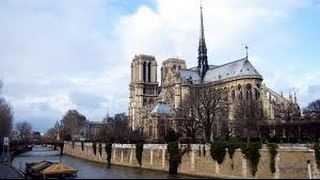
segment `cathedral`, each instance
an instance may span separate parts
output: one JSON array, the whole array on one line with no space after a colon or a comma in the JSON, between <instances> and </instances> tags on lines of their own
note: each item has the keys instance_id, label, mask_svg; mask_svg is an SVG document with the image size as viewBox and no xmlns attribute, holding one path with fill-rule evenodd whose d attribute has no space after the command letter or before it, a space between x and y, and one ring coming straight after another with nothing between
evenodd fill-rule
<instances>
[{"instance_id":1,"label":"cathedral","mask_svg":"<svg viewBox=\"0 0 320 180\"><path fill-rule=\"evenodd\" d=\"M198 53L197 66L188 68L184 59L170 58L162 62L160 80L159 86L157 71L158 65L155 56L141 54L134 57L131 64L131 81L129 87L129 103L128 107L129 123L131 130L137 130L145 134L151 140L156 140L163 137L168 127L176 129L175 114L175 110L179 107L189 91L191 85L202 84L213 87L217 87L225 89L231 102L236 97L240 96L244 92L249 92L255 98L262 101L263 112L270 122L275 121L275 109L277 105L288 106L292 104L298 107L295 93L294 96L290 95L288 99L268 88L263 81L263 78L251 63L247 52L245 57L239 59L222 65L211 65L208 63L207 50L205 39L203 14L201 5L200 10L200 33L198 49ZM161 123L167 125L163 129L159 128ZM232 119L232 113L229 113L228 119Z\"/></svg>"}]
</instances>

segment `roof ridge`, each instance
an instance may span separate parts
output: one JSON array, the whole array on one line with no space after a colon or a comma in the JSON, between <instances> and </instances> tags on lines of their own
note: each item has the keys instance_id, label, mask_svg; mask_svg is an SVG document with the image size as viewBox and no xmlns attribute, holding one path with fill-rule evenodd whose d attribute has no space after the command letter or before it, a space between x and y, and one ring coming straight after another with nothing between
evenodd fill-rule
<instances>
[{"instance_id":1,"label":"roof ridge","mask_svg":"<svg viewBox=\"0 0 320 180\"><path fill-rule=\"evenodd\" d=\"M224 66L237 62L245 60L247 60L246 58L242 58L237 60L224 64L218 66L218 65L215 67L211 69L214 69ZM250 60L248 60L248 61L249 61Z\"/></svg>"}]
</instances>

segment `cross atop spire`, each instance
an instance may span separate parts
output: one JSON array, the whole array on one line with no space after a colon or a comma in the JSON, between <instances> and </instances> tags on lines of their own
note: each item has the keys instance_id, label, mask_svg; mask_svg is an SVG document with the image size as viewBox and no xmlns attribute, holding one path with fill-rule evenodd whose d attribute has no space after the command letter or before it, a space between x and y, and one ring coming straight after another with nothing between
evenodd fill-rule
<instances>
[{"instance_id":1,"label":"cross atop spire","mask_svg":"<svg viewBox=\"0 0 320 180\"><path fill-rule=\"evenodd\" d=\"M199 39L198 56L198 65L199 73L202 79L204 78L205 74L208 69L207 54L207 49L205 41L204 30L204 24L203 15L202 8L203 10L202 4L202 0L200 0L200 35Z\"/></svg>"}]
</instances>

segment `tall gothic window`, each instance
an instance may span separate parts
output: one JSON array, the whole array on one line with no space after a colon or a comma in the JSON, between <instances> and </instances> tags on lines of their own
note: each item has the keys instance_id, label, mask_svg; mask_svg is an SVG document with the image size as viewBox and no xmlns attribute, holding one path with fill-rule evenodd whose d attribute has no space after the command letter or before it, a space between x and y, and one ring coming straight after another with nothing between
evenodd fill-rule
<instances>
[{"instance_id":1,"label":"tall gothic window","mask_svg":"<svg viewBox=\"0 0 320 180\"><path fill-rule=\"evenodd\" d=\"M247 101L248 99L252 99L252 86L249 82L246 86L246 97Z\"/></svg>"},{"instance_id":2,"label":"tall gothic window","mask_svg":"<svg viewBox=\"0 0 320 180\"><path fill-rule=\"evenodd\" d=\"M242 100L243 99L243 95L242 91L239 91L239 99Z\"/></svg>"},{"instance_id":3,"label":"tall gothic window","mask_svg":"<svg viewBox=\"0 0 320 180\"><path fill-rule=\"evenodd\" d=\"M144 62L143 65L143 82L146 82L146 62Z\"/></svg>"},{"instance_id":4,"label":"tall gothic window","mask_svg":"<svg viewBox=\"0 0 320 180\"><path fill-rule=\"evenodd\" d=\"M255 97L257 100L260 99L260 93L258 89L255 89Z\"/></svg>"},{"instance_id":5,"label":"tall gothic window","mask_svg":"<svg viewBox=\"0 0 320 180\"><path fill-rule=\"evenodd\" d=\"M235 90L232 90L231 96L233 101L235 98Z\"/></svg>"},{"instance_id":6,"label":"tall gothic window","mask_svg":"<svg viewBox=\"0 0 320 180\"><path fill-rule=\"evenodd\" d=\"M148 82L151 82L151 63L149 61L148 66Z\"/></svg>"}]
</instances>

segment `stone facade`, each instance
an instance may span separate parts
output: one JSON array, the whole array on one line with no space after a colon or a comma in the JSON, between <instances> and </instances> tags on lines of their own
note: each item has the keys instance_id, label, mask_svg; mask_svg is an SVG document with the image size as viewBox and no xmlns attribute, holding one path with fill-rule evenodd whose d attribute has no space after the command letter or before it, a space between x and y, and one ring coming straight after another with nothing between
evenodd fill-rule
<instances>
[{"instance_id":1,"label":"stone facade","mask_svg":"<svg viewBox=\"0 0 320 180\"><path fill-rule=\"evenodd\" d=\"M254 178L251 174L251 171L247 161L239 148L236 152L235 152L231 160L227 152L223 163L220 165L210 157L210 148L201 144L192 144L190 152L185 154L182 158L182 162L179 167L178 173L195 176L217 178L247 178L284 179L309 179L308 168L308 160L310 163L312 178L319 178L319 172L315 160L314 150L306 147L295 147L281 146L279 147L275 165L276 169L276 173L272 173L270 169L270 157L268 149L264 147L259 151L261 155L260 161L258 165L258 169ZM144 144L142 163L142 168L145 169L158 170L168 172L169 168L168 153L166 148L166 144ZM132 167L139 167L139 166L135 153L136 144L113 144L111 164ZM64 152L65 154L95 162L107 163L107 156L105 150L104 151L105 144L102 145L103 148L101 156L98 151L95 156L93 152L92 143L85 143L83 152L81 148L81 143L75 143L74 149L71 142L64 145ZM180 145L182 149L184 145Z\"/></svg>"},{"instance_id":2,"label":"stone facade","mask_svg":"<svg viewBox=\"0 0 320 180\"><path fill-rule=\"evenodd\" d=\"M150 136L150 139L158 139L160 134L159 129L159 119L163 118L170 119L171 114L163 112L154 111L155 107L160 104L165 104L170 107L173 111L178 108L188 93L191 85L198 84L208 87L223 88L228 94L229 104L234 104L235 99L240 98L251 97L261 101L264 113L271 123L275 121L275 107L287 107L292 104L299 112L296 98L291 95L288 99L273 91L264 84L262 77L250 62L249 58L247 53L245 58L230 62L219 66L215 65L208 65L207 49L205 43L202 10L201 13L201 32L198 51L198 67L187 68L185 60L177 58L170 58L162 62L160 84L157 81L157 62L155 56L143 55L136 55L133 59L131 65L131 82L129 86L130 91L129 98L129 108L128 106L130 126L132 130L139 130ZM228 117L232 125L233 113L233 106L231 105ZM176 129L175 124L172 127Z\"/></svg>"}]
</instances>

